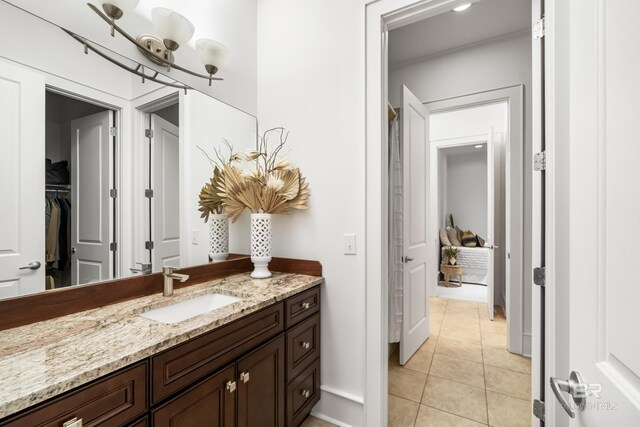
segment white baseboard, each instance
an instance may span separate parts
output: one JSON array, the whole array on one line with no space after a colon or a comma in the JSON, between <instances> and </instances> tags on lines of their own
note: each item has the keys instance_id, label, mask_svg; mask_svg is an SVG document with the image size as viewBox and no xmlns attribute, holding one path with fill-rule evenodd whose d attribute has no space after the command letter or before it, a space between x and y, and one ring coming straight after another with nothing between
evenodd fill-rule
<instances>
[{"instance_id":1,"label":"white baseboard","mask_svg":"<svg viewBox=\"0 0 640 427\"><path fill-rule=\"evenodd\" d=\"M313 416L341 427L359 427L364 425L364 402L363 398L328 386L321 386L321 399L311 412Z\"/></svg>"}]
</instances>

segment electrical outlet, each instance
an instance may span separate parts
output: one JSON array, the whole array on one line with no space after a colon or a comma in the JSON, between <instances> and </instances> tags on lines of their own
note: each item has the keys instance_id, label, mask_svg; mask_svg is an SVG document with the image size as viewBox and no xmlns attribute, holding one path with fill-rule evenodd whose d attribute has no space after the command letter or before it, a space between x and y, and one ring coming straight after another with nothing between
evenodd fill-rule
<instances>
[{"instance_id":1,"label":"electrical outlet","mask_svg":"<svg viewBox=\"0 0 640 427\"><path fill-rule=\"evenodd\" d=\"M192 242L192 245L198 245L199 243L199 230L197 229L193 229L192 232L191 238Z\"/></svg>"},{"instance_id":2,"label":"electrical outlet","mask_svg":"<svg viewBox=\"0 0 640 427\"><path fill-rule=\"evenodd\" d=\"M345 234L344 237L344 253L348 255L355 255L356 253L356 235L354 234Z\"/></svg>"}]
</instances>

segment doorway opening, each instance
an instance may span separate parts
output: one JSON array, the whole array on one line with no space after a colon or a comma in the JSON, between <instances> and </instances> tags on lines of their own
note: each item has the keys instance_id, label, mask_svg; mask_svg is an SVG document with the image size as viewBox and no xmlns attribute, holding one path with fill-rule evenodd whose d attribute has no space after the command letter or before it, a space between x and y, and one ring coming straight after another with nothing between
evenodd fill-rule
<instances>
[{"instance_id":1,"label":"doorway opening","mask_svg":"<svg viewBox=\"0 0 640 427\"><path fill-rule=\"evenodd\" d=\"M180 213L175 201L179 200L180 164L180 107L179 98L175 92L138 108L144 130L139 133L145 135L141 140L141 182L144 208L139 211L143 214L139 219L142 233L135 243L136 260L140 268L130 269L134 273L148 274L162 271L163 266L179 268L181 264L180 241Z\"/></svg>"},{"instance_id":2,"label":"doorway opening","mask_svg":"<svg viewBox=\"0 0 640 427\"><path fill-rule=\"evenodd\" d=\"M111 279L116 276L116 200L115 195L116 111L80 98L70 96L48 89L45 95L45 151L46 159L45 170L45 254L46 266L45 289L60 288Z\"/></svg>"},{"instance_id":3,"label":"doorway opening","mask_svg":"<svg viewBox=\"0 0 640 427\"><path fill-rule=\"evenodd\" d=\"M391 208L385 221L388 232L388 292L382 294L387 301L389 354L388 367L388 424L422 425L427 422L464 423L470 420L483 424L529 425L531 421L532 298L530 280L531 222L523 214L531 209L524 194L531 195L531 174L525 167L531 160L531 88L532 84L531 1L480 0L461 13L446 4L423 20L413 18L410 24L393 28L386 34L388 46L387 66L383 58L382 76L390 108L388 164L387 204L402 206L401 215ZM403 168L400 194L404 202L396 201L393 162ZM393 130L398 126L399 160L394 159ZM426 264L418 265L421 259L412 254L426 253ZM392 245L398 245L397 232L402 235L400 251ZM401 261L392 258L399 252ZM399 265L403 272L392 271Z\"/></svg>"}]
</instances>

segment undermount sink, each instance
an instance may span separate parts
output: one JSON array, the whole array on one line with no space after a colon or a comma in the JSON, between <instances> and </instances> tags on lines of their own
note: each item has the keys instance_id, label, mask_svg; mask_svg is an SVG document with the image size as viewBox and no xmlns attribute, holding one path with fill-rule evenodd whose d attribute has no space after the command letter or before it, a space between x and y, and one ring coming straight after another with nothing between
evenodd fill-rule
<instances>
[{"instance_id":1,"label":"undermount sink","mask_svg":"<svg viewBox=\"0 0 640 427\"><path fill-rule=\"evenodd\" d=\"M152 310L139 314L143 317L167 324L174 324L197 316L209 312L216 310L242 300L241 298L222 294L209 294L176 303Z\"/></svg>"}]
</instances>

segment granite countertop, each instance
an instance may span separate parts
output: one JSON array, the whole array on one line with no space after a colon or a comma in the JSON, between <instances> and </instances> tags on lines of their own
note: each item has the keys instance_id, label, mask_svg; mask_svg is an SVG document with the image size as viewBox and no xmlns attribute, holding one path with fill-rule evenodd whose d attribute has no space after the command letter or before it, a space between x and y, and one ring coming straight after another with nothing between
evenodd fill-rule
<instances>
[{"instance_id":1,"label":"granite countertop","mask_svg":"<svg viewBox=\"0 0 640 427\"><path fill-rule=\"evenodd\" d=\"M276 273L269 279L254 280L247 273L177 289L172 297L163 297L161 293L28 325L0 331L0 419L153 355L323 282L324 278L304 275ZM139 316L143 312L208 293L219 293L240 297L241 301L175 324L165 324Z\"/></svg>"}]
</instances>

